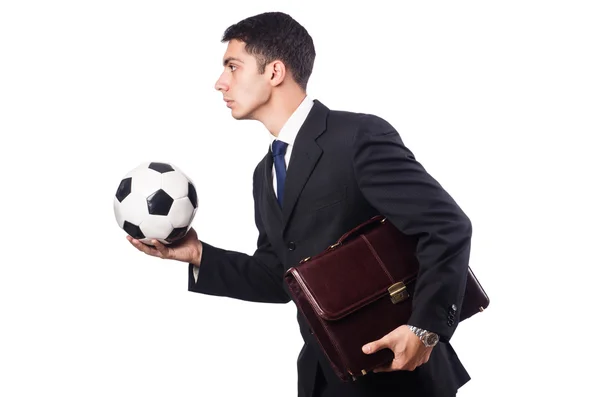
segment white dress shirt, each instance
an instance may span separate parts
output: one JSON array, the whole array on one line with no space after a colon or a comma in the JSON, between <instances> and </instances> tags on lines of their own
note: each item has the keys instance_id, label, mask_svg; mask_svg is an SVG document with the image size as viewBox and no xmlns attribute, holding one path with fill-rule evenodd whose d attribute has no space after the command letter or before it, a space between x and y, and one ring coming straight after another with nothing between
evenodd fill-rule
<instances>
[{"instance_id":1,"label":"white dress shirt","mask_svg":"<svg viewBox=\"0 0 600 397\"><path fill-rule=\"evenodd\" d=\"M288 166L291 156L295 139L301 127L305 121L313 105L313 100L307 96L306 96L286 122L280 131L277 137L271 134L272 139L271 144L271 152L272 150L272 144L275 139L280 140L288 144L284 158L286 170ZM273 164L272 172L273 188L277 197L277 179L274 165ZM196 282L198 281L199 268L194 265L193 270L194 277Z\"/></svg>"},{"instance_id":2,"label":"white dress shirt","mask_svg":"<svg viewBox=\"0 0 600 397\"><path fill-rule=\"evenodd\" d=\"M271 144L271 152L272 150L272 142L275 140L279 140L288 144L284 158L285 158L285 166L287 170L293 148L293 145L300 128L305 121L313 105L313 100L307 96L306 96L298 107L286 122L280 131L278 137L271 134L272 139ZM275 167L273 164L272 171L273 188L277 197L277 181Z\"/></svg>"}]
</instances>

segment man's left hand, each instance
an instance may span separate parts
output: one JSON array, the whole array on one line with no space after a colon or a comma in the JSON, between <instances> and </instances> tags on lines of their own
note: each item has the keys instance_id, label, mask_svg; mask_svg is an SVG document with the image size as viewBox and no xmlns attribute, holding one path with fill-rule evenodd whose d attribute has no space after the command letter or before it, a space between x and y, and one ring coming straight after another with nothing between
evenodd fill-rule
<instances>
[{"instance_id":1,"label":"man's left hand","mask_svg":"<svg viewBox=\"0 0 600 397\"><path fill-rule=\"evenodd\" d=\"M384 348L388 348L394 352L394 360L388 364L377 367L372 372L387 372L401 370L405 370L412 371L419 366L427 362L434 347L426 347L417 336L409 329L407 325L402 325L378 340L365 344L362 349L365 354L372 354Z\"/></svg>"}]
</instances>

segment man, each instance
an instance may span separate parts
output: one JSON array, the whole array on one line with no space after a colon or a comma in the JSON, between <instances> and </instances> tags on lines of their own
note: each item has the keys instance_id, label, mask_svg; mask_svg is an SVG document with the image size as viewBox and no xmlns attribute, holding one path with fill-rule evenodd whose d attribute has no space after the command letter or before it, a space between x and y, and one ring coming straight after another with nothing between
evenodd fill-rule
<instances>
[{"instance_id":1,"label":"man","mask_svg":"<svg viewBox=\"0 0 600 397\"><path fill-rule=\"evenodd\" d=\"M215 86L221 93L234 118L259 120L274 138L265 156L256 166L253 177L255 220L258 231L257 250L251 255L219 248L199 240L193 228L176 246L164 246L157 242L151 247L129 238L134 246L150 255L189 263L189 291L257 302L286 303L291 299L283 281L284 272L302 259L320 252L353 227L378 214L383 214L402 232L420 237L417 252L421 268L413 300L413 311L409 324L400 327L363 347L364 355L387 347L395 353L394 361L352 382L344 383L337 378L300 313L298 319L305 344L298 358L298 396L449 396L470 379L449 342L457 326L464 292L470 251L471 222L450 196L424 169L403 143L397 131L386 121L374 115L329 110L323 103L308 98L306 91L315 56L312 39L305 29L288 15L281 13L264 13L243 20L225 30L222 41L228 43L223 60L224 69Z\"/></svg>"}]
</instances>

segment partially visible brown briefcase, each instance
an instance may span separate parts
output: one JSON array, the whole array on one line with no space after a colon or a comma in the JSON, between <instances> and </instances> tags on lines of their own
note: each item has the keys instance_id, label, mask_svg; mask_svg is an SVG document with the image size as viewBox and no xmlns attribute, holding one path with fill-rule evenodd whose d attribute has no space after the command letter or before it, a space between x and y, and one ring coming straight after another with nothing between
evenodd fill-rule
<instances>
[{"instance_id":1,"label":"partially visible brown briefcase","mask_svg":"<svg viewBox=\"0 0 600 397\"><path fill-rule=\"evenodd\" d=\"M362 345L378 339L407 322L411 314L412 297L419 267L415 253L417 240L402 233L383 216L377 215L344 234L338 241L316 256L306 258L286 272L285 281L297 306L303 314L337 376L344 381L354 380L378 366L391 361L394 357L393 352L387 348L369 355L362 353ZM467 284L459 321L463 321L489 306L489 298L469 268Z\"/></svg>"}]
</instances>

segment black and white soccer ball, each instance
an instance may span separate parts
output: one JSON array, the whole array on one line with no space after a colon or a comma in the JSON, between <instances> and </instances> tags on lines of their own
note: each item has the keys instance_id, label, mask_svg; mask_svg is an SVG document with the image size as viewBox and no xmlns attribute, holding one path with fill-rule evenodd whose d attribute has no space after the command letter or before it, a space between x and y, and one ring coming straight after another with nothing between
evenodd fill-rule
<instances>
[{"instance_id":1,"label":"black and white soccer ball","mask_svg":"<svg viewBox=\"0 0 600 397\"><path fill-rule=\"evenodd\" d=\"M152 245L151 240L155 239L165 244L171 244L184 237L190 229L198 207L197 191L193 182L185 173L172 164L160 162L144 162L126 174L120 182L114 197L114 212L118 224L126 233L148 245Z\"/></svg>"}]
</instances>

